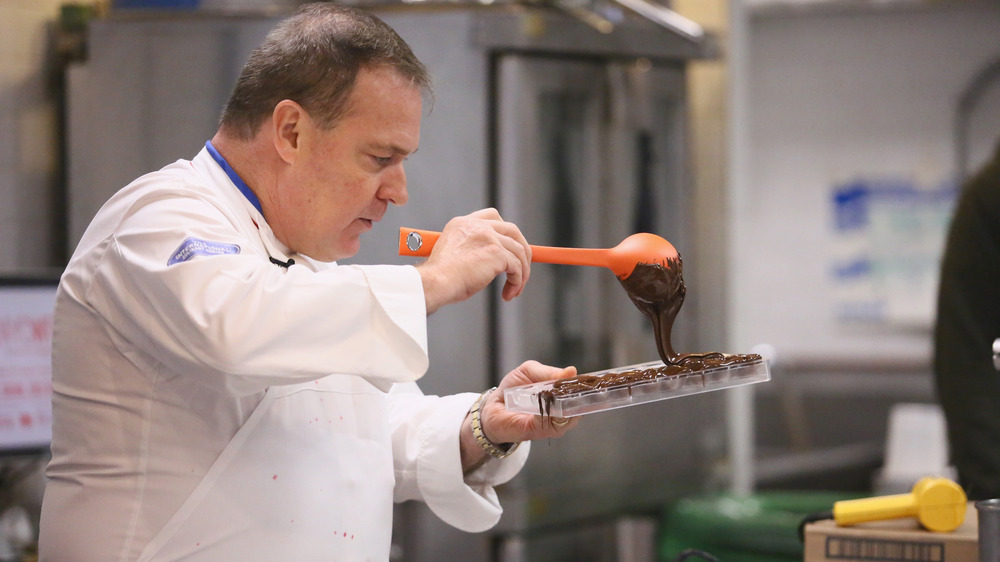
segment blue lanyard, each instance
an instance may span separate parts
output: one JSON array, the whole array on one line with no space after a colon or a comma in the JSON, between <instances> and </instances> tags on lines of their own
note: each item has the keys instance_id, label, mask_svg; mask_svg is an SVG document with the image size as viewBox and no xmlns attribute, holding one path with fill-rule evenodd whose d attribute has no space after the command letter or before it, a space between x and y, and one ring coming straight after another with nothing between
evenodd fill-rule
<instances>
[{"instance_id":1,"label":"blue lanyard","mask_svg":"<svg viewBox=\"0 0 1000 562\"><path fill-rule=\"evenodd\" d=\"M220 165L227 175L239 190L260 213L263 217L263 211L259 200L249 187L239 176L215 148L209 139L206 143L206 148L215 161Z\"/></svg>"}]
</instances>

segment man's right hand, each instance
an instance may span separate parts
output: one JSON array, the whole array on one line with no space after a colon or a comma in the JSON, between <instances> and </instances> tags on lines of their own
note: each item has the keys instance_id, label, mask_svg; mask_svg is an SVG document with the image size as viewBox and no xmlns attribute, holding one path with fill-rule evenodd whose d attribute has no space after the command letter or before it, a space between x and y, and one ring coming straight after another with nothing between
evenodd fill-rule
<instances>
[{"instance_id":1,"label":"man's right hand","mask_svg":"<svg viewBox=\"0 0 1000 562\"><path fill-rule=\"evenodd\" d=\"M444 305L465 300L484 288L501 273L506 274L506 280L502 293L503 299L509 301L521 293L530 275L531 248L515 224L503 221L496 209L488 208L460 217L454 218L447 223L427 260L416 267L422 278L428 315Z\"/></svg>"}]
</instances>

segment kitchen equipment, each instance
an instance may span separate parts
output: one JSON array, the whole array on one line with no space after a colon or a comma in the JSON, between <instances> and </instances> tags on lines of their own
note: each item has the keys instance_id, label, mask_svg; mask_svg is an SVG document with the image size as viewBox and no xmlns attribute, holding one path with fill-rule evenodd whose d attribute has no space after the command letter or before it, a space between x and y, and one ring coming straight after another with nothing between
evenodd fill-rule
<instances>
[{"instance_id":1,"label":"kitchen equipment","mask_svg":"<svg viewBox=\"0 0 1000 562\"><path fill-rule=\"evenodd\" d=\"M553 380L508 388L504 391L504 399L507 410L562 418L582 415L662 400L767 381L771 378L767 364L762 358L752 362L717 367L606 388L594 389L555 396L543 409L541 394L553 388ZM599 376L636 370L656 369L664 366L663 362L655 361L589 373L581 376Z\"/></svg>"},{"instance_id":2,"label":"kitchen equipment","mask_svg":"<svg viewBox=\"0 0 1000 562\"><path fill-rule=\"evenodd\" d=\"M964 520L967 507L967 498L962 488L950 479L935 477L924 477L915 484L911 493L836 502L833 509L833 517L837 524L843 526L871 521L909 517L916 517L925 529L940 532L950 532L959 527Z\"/></svg>"},{"instance_id":3,"label":"kitchen equipment","mask_svg":"<svg viewBox=\"0 0 1000 562\"><path fill-rule=\"evenodd\" d=\"M977 511L979 558L980 562L1000 562L1000 499L990 499L974 502Z\"/></svg>"},{"instance_id":4,"label":"kitchen equipment","mask_svg":"<svg viewBox=\"0 0 1000 562\"><path fill-rule=\"evenodd\" d=\"M605 249L583 248L567 248L531 245L533 262L569 265L598 266L610 268L619 278L627 278L638 263L658 264L668 267L668 260L679 258L677 251L671 243L659 236L649 233L637 233L628 237L615 247ZM423 257L429 255L441 232L414 229L402 227L400 231L399 242L399 255Z\"/></svg>"}]
</instances>

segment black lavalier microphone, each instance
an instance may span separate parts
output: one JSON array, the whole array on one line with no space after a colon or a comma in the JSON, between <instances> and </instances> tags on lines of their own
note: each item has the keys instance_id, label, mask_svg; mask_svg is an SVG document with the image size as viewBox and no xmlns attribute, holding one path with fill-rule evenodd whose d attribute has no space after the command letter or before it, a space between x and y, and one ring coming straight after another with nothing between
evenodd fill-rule
<instances>
[{"instance_id":1,"label":"black lavalier microphone","mask_svg":"<svg viewBox=\"0 0 1000 562\"><path fill-rule=\"evenodd\" d=\"M294 259L289 258L287 262L285 262L269 256L270 262L274 264L287 269L288 268L295 263Z\"/></svg>"}]
</instances>

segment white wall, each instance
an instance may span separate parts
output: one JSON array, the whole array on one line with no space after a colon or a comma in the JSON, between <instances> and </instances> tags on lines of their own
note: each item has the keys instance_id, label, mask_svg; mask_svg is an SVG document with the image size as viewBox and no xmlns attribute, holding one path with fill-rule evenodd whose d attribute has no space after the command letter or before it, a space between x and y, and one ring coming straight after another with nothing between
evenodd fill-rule
<instances>
[{"instance_id":1,"label":"white wall","mask_svg":"<svg viewBox=\"0 0 1000 562\"><path fill-rule=\"evenodd\" d=\"M7 270L53 266L52 214L53 190L56 184L58 150L56 101L48 81L51 70L47 64L48 33L59 12L60 0L0 0L0 87L0 242L0 269Z\"/></svg>"},{"instance_id":2,"label":"white wall","mask_svg":"<svg viewBox=\"0 0 1000 562\"><path fill-rule=\"evenodd\" d=\"M1000 57L1000 6L995 3L892 4L888 9L854 3L849 8L747 8L745 40L739 47L744 64L734 159L741 169L733 176L731 269L731 348L744 350L761 341L776 345L779 358L808 362L863 361L920 364L929 361L931 319L906 327L891 323L847 324L834 317L836 287L830 271L841 242L832 227L831 187L854 178L902 177L928 188L948 179L954 172L952 131L958 94L985 64ZM981 162L1000 133L1000 89L998 85L986 99L974 130L975 162Z\"/></svg>"}]
</instances>

